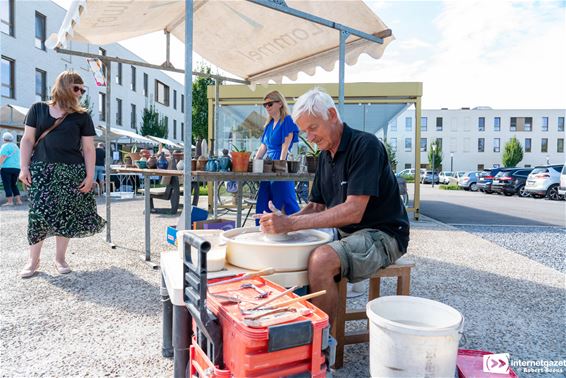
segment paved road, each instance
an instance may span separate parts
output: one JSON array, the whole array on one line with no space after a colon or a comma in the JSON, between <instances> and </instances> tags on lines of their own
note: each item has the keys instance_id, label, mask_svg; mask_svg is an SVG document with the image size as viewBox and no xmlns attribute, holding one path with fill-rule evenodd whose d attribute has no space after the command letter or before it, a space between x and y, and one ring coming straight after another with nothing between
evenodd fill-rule
<instances>
[{"instance_id":1,"label":"paved road","mask_svg":"<svg viewBox=\"0 0 566 378\"><path fill-rule=\"evenodd\" d=\"M421 213L432 218L448 224L506 225L527 226L531 225L546 226L566 226L566 201L551 201L542 199L510 197L494 194L486 194L478 192L456 191L446 191L433 188L429 185L421 185Z\"/></svg>"}]
</instances>

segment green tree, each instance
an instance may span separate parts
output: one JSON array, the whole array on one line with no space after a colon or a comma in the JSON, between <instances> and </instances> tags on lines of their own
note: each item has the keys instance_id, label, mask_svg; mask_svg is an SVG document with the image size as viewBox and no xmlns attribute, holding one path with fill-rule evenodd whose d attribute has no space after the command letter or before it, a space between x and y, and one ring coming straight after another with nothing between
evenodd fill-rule
<instances>
[{"instance_id":1,"label":"green tree","mask_svg":"<svg viewBox=\"0 0 566 378\"><path fill-rule=\"evenodd\" d=\"M163 138L167 138L168 132L168 128L163 117L161 117L153 105L148 108L144 108L143 111L141 123L141 129L140 131L142 136L149 135Z\"/></svg>"},{"instance_id":2,"label":"green tree","mask_svg":"<svg viewBox=\"0 0 566 378\"><path fill-rule=\"evenodd\" d=\"M442 148L441 146L434 143L433 143L430 148L428 152L428 159L431 170L433 165L436 172L440 169L442 162ZM434 160L434 165L433 163Z\"/></svg>"},{"instance_id":3,"label":"green tree","mask_svg":"<svg viewBox=\"0 0 566 378\"><path fill-rule=\"evenodd\" d=\"M397 161L396 157L396 153L392 148L392 146L387 142L389 141L385 140L383 142L387 153L389 162L391 167L394 172L396 171L398 162Z\"/></svg>"},{"instance_id":4,"label":"green tree","mask_svg":"<svg viewBox=\"0 0 566 378\"><path fill-rule=\"evenodd\" d=\"M92 103L90 99L90 96L87 94L82 100L80 103L80 104L83 108L87 109L87 113L92 117L93 107Z\"/></svg>"},{"instance_id":5,"label":"green tree","mask_svg":"<svg viewBox=\"0 0 566 378\"><path fill-rule=\"evenodd\" d=\"M192 135L195 140L208 139L208 109L207 86L216 84L215 83L214 79L207 77L202 77L198 76L194 81L192 85ZM211 74L211 66L203 65L198 68L199 72Z\"/></svg>"},{"instance_id":6,"label":"green tree","mask_svg":"<svg viewBox=\"0 0 566 378\"><path fill-rule=\"evenodd\" d=\"M523 149L520 143L514 135L505 145L502 159L502 163L504 167L515 167L523 158Z\"/></svg>"}]
</instances>

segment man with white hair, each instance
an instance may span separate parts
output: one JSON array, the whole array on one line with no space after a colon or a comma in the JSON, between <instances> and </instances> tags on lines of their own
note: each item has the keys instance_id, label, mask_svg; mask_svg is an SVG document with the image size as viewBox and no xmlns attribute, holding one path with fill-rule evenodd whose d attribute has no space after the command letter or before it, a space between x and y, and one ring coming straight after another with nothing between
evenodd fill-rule
<instances>
[{"instance_id":1,"label":"man with white hair","mask_svg":"<svg viewBox=\"0 0 566 378\"><path fill-rule=\"evenodd\" d=\"M2 137L3 142L4 142L0 149L0 174L6 196L7 202L1 206L8 206L21 205L22 202L19 190L17 186L17 182L20 171L20 151L16 143L14 143L14 136L9 132L5 132Z\"/></svg>"},{"instance_id":2,"label":"man with white hair","mask_svg":"<svg viewBox=\"0 0 566 378\"><path fill-rule=\"evenodd\" d=\"M335 317L338 298L338 283L343 276L353 283L370 277L379 269L391 264L406 252L409 239L409 223L407 213L400 197L397 181L390 166L384 145L374 135L351 128L342 121L332 98L316 88L300 96L294 105L292 117L309 142L316 143L321 152L308 205L299 212L291 216L282 215L275 212L261 216L260 224L265 233L278 233L317 228L337 228L339 239L315 249L310 255L308 265L308 278L311 292L326 290L326 295L313 299L313 303L328 314L332 323Z\"/></svg>"}]
</instances>

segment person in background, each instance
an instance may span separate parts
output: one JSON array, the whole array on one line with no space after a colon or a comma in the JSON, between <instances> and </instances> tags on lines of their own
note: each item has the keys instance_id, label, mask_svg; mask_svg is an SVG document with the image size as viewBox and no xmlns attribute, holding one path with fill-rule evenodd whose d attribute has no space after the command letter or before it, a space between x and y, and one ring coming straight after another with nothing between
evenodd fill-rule
<instances>
[{"instance_id":1,"label":"person in background","mask_svg":"<svg viewBox=\"0 0 566 378\"><path fill-rule=\"evenodd\" d=\"M46 237L55 236L56 242L55 268L61 274L72 272L65 258L70 238L91 236L101 231L106 223L97 213L94 195L91 190L93 184L96 156L94 144L95 129L91 118L86 109L80 105L80 96L85 93L84 82L78 73L64 70L57 78L51 90L51 100L47 102L39 102L32 105L24 121L25 129L21 144L21 169L19 178L29 189L28 242L30 246L28 262L20 273L21 278L31 278L39 268L41 249Z\"/></svg>"},{"instance_id":2,"label":"person in background","mask_svg":"<svg viewBox=\"0 0 566 378\"><path fill-rule=\"evenodd\" d=\"M105 163L105 157L106 153L103 143L98 143L95 152L95 170L94 181L98 183L101 188L100 193L102 193L104 189L104 185Z\"/></svg>"},{"instance_id":3,"label":"person in background","mask_svg":"<svg viewBox=\"0 0 566 378\"><path fill-rule=\"evenodd\" d=\"M255 159L260 159L267 155L267 157L273 160L287 160L288 153L291 149L294 143L298 142L298 136L299 130L289 114L288 106L284 97L279 91L272 91L265 96L263 104L268 114L268 119L265 125L260 147L255 155ZM300 210L297 200L293 181L262 181L260 185L257 198L256 209L256 214L261 214L265 212L270 213L269 203L271 200L275 207L288 215L296 213Z\"/></svg>"},{"instance_id":4,"label":"person in background","mask_svg":"<svg viewBox=\"0 0 566 378\"><path fill-rule=\"evenodd\" d=\"M0 149L0 173L7 201L7 202L1 206L14 206L15 204L20 205L22 204L20 193L17 186L17 182L20 171L20 151L18 147L14 142L14 138L12 134L8 132L5 132L2 138L4 143Z\"/></svg>"}]
</instances>

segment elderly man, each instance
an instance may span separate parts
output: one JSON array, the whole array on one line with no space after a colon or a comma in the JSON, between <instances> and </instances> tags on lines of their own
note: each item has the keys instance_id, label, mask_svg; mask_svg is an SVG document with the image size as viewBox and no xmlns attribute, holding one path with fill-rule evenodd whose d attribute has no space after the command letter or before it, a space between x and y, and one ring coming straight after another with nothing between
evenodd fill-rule
<instances>
[{"instance_id":1,"label":"elderly man","mask_svg":"<svg viewBox=\"0 0 566 378\"><path fill-rule=\"evenodd\" d=\"M326 290L327 294L311 301L318 307L327 313L333 323L338 297L337 283L344 276L351 282L358 282L371 276L379 269L391 264L406 252L409 239L409 224L408 217L400 196L397 182L389 163L385 147L374 135L351 128L342 121L331 96L315 88L301 96L295 103L292 116L301 131L305 132L308 140L315 143L322 150L308 205L299 212L289 217L275 212L261 216L260 224L265 233L279 233L316 228L337 228L339 239L316 249L310 255L308 265L308 277L311 292Z\"/></svg>"}]
</instances>

